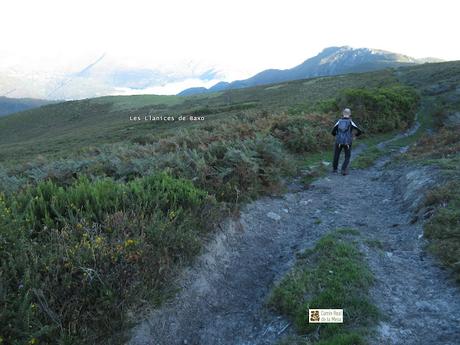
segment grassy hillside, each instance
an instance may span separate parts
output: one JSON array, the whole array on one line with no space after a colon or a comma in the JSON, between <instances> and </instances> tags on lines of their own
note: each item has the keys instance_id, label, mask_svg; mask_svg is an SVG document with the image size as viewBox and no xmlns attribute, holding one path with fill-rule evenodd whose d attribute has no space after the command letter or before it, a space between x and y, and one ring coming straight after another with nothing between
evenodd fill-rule
<instances>
[{"instance_id":1,"label":"grassy hillside","mask_svg":"<svg viewBox=\"0 0 460 345\"><path fill-rule=\"evenodd\" d=\"M53 101L49 101L45 100L28 98L12 98L4 97L0 96L0 117L14 113L22 111L33 108L36 108L50 103L54 103Z\"/></svg>"},{"instance_id":2,"label":"grassy hillside","mask_svg":"<svg viewBox=\"0 0 460 345\"><path fill-rule=\"evenodd\" d=\"M201 114L206 116L205 124L210 125L249 109L260 111L298 113L323 110L324 103L338 96L339 92L346 88L370 88L395 85L398 77L418 88L427 88L424 92L441 92L447 79L458 74L460 63L456 62L447 63L427 64L406 68L401 68L399 73L388 70L369 73L317 78L218 93L206 95L185 97L145 95L137 96L113 96L55 104L27 111L0 119L0 162L31 160L39 154L44 155L67 154L85 146L98 145L123 141L134 141L139 137L147 135L159 138L182 127L203 125L187 121L170 123L150 122L130 122L129 117L135 115L174 115ZM437 79L443 81L438 85L434 85ZM359 120L359 113L355 118Z\"/></svg>"},{"instance_id":3,"label":"grassy hillside","mask_svg":"<svg viewBox=\"0 0 460 345\"><path fill-rule=\"evenodd\" d=\"M372 73L320 78L285 83L279 85L258 87L241 90L233 90L215 94L188 97L147 95L143 96L119 96L67 102L48 106L28 111L6 118L0 119L0 162L16 161L27 161L39 155L73 154L76 149L88 146L125 141L135 141L138 137L151 136L158 138L176 132L178 128L200 126L204 124L187 121L181 122L132 122L129 118L136 115L171 115L176 116L193 114L207 116L204 125L214 125L229 117L240 114L246 110L275 112L279 113L289 111L299 113L321 108L321 103L337 96L342 89L349 88L392 86L397 82L394 74L389 70Z\"/></svg>"},{"instance_id":4,"label":"grassy hillside","mask_svg":"<svg viewBox=\"0 0 460 345\"><path fill-rule=\"evenodd\" d=\"M100 104L104 104L111 103L114 110L135 109L150 106L155 106L162 105L166 106L179 104L183 102L183 98L176 96L154 95L134 95L130 96L107 96L91 99L91 102Z\"/></svg>"},{"instance_id":5,"label":"grassy hillside","mask_svg":"<svg viewBox=\"0 0 460 345\"><path fill-rule=\"evenodd\" d=\"M403 130L412 123L419 99L416 90L399 83L404 78L423 92L433 67L428 65L417 72L405 69L314 79L192 97L158 96L108 97L52 105L0 119L0 155L3 166L0 170L0 326L0 339L9 344L67 344L116 343L123 339L115 333L130 324L129 314L142 308L144 304L157 305L170 295L169 284L177 269L186 264L199 252L203 241L218 221L241 203L263 194L280 191L283 187L282 181L329 148L332 138L329 132L339 109L346 105L358 110L354 119L363 124L369 136ZM206 116L204 121L130 123L129 115L149 113L161 115L193 114ZM458 68L458 63L437 65L436 75L445 69Z\"/></svg>"}]
</instances>

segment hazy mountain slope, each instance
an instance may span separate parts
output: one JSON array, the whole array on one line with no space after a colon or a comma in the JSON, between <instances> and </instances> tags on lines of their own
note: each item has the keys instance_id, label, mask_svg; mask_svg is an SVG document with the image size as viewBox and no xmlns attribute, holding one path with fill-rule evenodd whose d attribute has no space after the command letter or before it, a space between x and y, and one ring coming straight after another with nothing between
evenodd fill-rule
<instances>
[{"instance_id":1,"label":"hazy mountain slope","mask_svg":"<svg viewBox=\"0 0 460 345\"><path fill-rule=\"evenodd\" d=\"M17 98L0 97L0 116L3 116L22 111L42 106L48 104L53 102L51 101L36 99L25 98L15 99Z\"/></svg>"},{"instance_id":2,"label":"hazy mountain slope","mask_svg":"<svg viewBox=\"0 0 460 345\"><path fill-rule=\"evenodd\" d=\"M135 94L170 93L169 88L173 85L193 85L203 83L210 85L222 79L221 73L206 63L199 64L192 61L178 62L170 66L160 66L151 61L144 64L128 66L122 63L109 54L103 54L99 57L75 58L72 63L67 64L56 62L52 68L44 69L38 66L30 65L19 66L14 69L4 66L0 66L0 84L3 96L23 98L73 100L98 97L108 95ZM178 90L187 86L180 86Z\"/></svg>"},{"instance_id":3,"label":"hazy mountain slope","mask_svg":"<svg viewBox=\"0 0 460 345\"><path fill-rule=\"evenodd\" d=\"M221 82L207 90L204 88L192 88L182 91L179 95L188 95L206 92L220 91L224 89L233 89L253 86L321 76L328 76L356 72L361 72L370 71L387 68L421 63L423 62L436 61L436 59L427 59L419 60L403 55L376 49L360 48L357 49L346 46L341 47L330 47L325 49L317 55L305 61L301 64L293 68L284 70L272 69L263 71L245 80L240 80L229 83Z\"/></svg>"}]
</instances>

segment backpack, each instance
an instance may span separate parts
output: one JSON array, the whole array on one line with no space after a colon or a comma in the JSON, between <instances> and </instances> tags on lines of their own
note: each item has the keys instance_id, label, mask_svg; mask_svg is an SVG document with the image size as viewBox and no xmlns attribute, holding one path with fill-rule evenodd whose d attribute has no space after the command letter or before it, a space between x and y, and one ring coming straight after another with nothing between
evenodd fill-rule
<instances>
[{"instance_id":1,"label":"backpack","mask_svg":"<svg viewBox=\"0 0 460 345\"><path fill-rule=\"evenodd\" d=\"M340 119L338 123L336 138L336 143L340 145L351 145L352 141L352 130L351 121L348 119Z\"/></svg>"}]
</instances>

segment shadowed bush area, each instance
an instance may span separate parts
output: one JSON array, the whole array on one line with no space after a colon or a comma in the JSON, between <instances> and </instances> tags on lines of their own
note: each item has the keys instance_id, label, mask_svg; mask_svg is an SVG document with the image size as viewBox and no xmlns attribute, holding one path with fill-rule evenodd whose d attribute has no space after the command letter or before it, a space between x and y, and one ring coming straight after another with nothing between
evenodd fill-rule
<instances>
[{"instance_id":1,"label":"shadowed bush area","mask_svg":"<svg viewBox=\"0 0 460 345\"><path fill-rule=\"evenodd\" d=\"M320 151L330 146L331 140L331 135L330 133L334 117L323 115L312 115L308 116L286 116L280 119L281 120L273 125L271 131L275 137L279 138L291 152L298 153L311 153Z\"/></svg>"}]
</instances>

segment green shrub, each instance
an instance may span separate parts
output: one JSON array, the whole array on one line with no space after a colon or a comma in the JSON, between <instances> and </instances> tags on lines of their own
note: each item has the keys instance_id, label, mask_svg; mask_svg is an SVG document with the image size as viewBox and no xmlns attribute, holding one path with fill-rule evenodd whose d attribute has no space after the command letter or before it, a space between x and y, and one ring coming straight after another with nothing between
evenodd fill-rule
<instances>
[{"instance_id":1,"label":"green shrub","mask_svg":"<svg viewBox=\"0 0 460 345\"><path fill-rule=\"evenodd\" d=\"M166 169L175 176L182 176L193 181L196 186L216 196L217 200L234 203L250 199L256 196L276 189L279 184L282 175L293 171L293 166L281 142L270 135L258 135L252 138L236 141L213 141L205 146L192 149L186 149L167 155L162 159L158 161L158 169Z\"/></svg>"},{"instance_id":2,"label":"green shrub","mask_svg":"<svg viewBox=\"0 0 460 345\"><path fill-rule=\"evenodd\" d=\"M291 152L296 153L311 153L320 151L330 145L331 141L330 129L333 128L329 118L321 117L315 117L311 116L298 116L284 117L272 125L271 131L274 136L282 141Z\"/></svg>"},{"instance_id":3,"label":"green shrub","mask_svg":"<svg viewBox=\"0 0 460 345\"><path fill-rule=\"evenodd\" d=\"M439 159L451 156L460 152L460 137L458 134L460 127L459 125L455 128L446 128L444 127L438 130L435 134L422 136L414 146L410 149L409 154L412 158L420 159L421 158L428 158Z\"/></svg>"},{"instance_id":4,"label":"green shrub","mask_svg":"<svg viewBox=\"0 0 460 345\"><path fill-rule=\"evenodd\" d=\"M419 100L417 93L411 88L403 86L396 86L389 88L365 89L345 89L337 99L337 104L336 108L342 109L347 107L352 109L353 117L365 130L371 133L382 133L397 129L405 129L412 123Z\"/></svg>"},{"instance_id":5,"label":"green shrub","mask_svg":"<svg viewBox=\"0 0 460 345\"><path fill-rule=\"evenodd\" d=\"M2 191L6 193L12 193L17 191L21 186L25 182L23 178L17 176L11 175L0 165L0 191Z\"/></svg>"},{"instance_id":6,"label":"green shrub","mask_svg":"<svg viewBox=\"0 0 460 345\"><path fill-rule=\"evenodd\" d=\"M26 189L17 195L0 199L0 312L1 336L6 344L21 344L38 342L43 344L118 343L124 341L115 334L127 324L126 311L137 307L141 301L161 302L165 295L165 283L177 267L191 259L199 251L204 231L211 229L217 216L214 200L205 192L194 187L190 181L175 178L163 173L133 180L125 184L106 178L93 181L82 177L66 188L48 180Z\"/></svg>"},{"instance_id":7,"label":"green shrub","mask_svg":"<svg viewBox=\"0 0 460 345\"><path fill-rule=\"evenodd\" d=\"M25 190L17 195L14 202L15 212L24 216L24 221L35 229L41 229L45 226L54 227L65 224L69 221L73 224L82 219L87 221L100 223L106 215L121 211L131 211L138 212L144 209L149 209L166 212L171 209L175 210L181 208L193 208L202 203L206 194L198 190L188 181L173 178L165 174L159 174L137 179L124 184L109 178L103 178L91 181L86 177L81 177L68 187L59 186L51 181L40 182L37 186Z\"/></svg>"}]
</instances>

